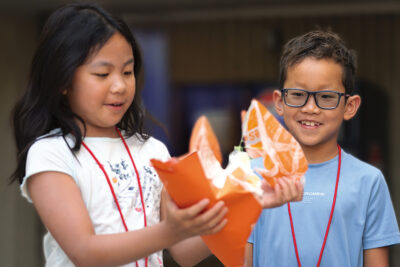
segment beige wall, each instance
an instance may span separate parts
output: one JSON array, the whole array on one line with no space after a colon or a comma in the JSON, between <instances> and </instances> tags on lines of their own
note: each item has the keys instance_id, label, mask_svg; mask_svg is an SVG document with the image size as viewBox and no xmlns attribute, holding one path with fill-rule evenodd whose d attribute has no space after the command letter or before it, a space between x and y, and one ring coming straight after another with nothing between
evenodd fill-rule
<instances>
[{"instance_id":1,"label":"beige wall","mask_svg":"<svg viewBox=\"0 0 400 267\"><path fill-rule=\"evenodd\" d=\"M0 125L1 129L0 140L1 151L0 156L1 171L0 190L0 266L14 267L31 266L40 266L42 255L40 235L42 230L37 217L31 205L21 198L17 185L7 186L7 178L11 173L15 165L15 149L10 127L9 118L11 109L19 92L24 85L29 67L29 62L32 56L37 36L35 21L33 18L25 17L6 17L2 16L0 19L0 35L1 37L0 48Z\"/></svg>"}]
</instances>

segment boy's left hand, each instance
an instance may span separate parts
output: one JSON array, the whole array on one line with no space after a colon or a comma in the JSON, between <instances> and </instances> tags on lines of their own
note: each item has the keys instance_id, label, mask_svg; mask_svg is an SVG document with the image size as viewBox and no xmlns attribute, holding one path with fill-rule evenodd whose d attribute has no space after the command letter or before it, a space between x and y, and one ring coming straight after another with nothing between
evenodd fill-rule
<instances>
[{"instance_id":1,"label":"boy's left hand","mask_svg":"<svg viewBox=\"0 0 400 267\"><path fill-rule=\"evenodd\" d=\"M271 187L265 180L262 180L262 184L263 194L261 199L262 207L265 208L272 208L280 206L288 202L295 201L301 201L303 197L303 191L304 189L302 183L297 180L286 178L280 178L275 180L276 182L275 186Z\"/></svg>"}]
</instances>

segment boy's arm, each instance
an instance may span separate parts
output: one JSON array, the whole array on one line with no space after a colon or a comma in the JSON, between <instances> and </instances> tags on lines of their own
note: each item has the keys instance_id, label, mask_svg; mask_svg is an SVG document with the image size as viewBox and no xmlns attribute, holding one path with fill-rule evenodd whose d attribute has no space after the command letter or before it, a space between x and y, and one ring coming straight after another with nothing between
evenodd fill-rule
<instances>
[{"instance_id":1,"label":"boy's arm","mask_svg":"<svg viewBox=\"0 0 400 267\"><path fill-rule=\"evenodd\" d=\"M253 244L248 242L246 246L245 255L245 263L244 267L252 267L253 265Z\"/></svg>"},{"instance_id":2,"label":"boy's arm","mask_svg":"<svg viewBox=\"0 0 400 267\"><path fill-rule=\"evenodd\" d=\"M364 267L388 267L389 265L389 251L388 247L378 247L380 248L376 248L364 250Z\"/></svg>"}]
</instances>

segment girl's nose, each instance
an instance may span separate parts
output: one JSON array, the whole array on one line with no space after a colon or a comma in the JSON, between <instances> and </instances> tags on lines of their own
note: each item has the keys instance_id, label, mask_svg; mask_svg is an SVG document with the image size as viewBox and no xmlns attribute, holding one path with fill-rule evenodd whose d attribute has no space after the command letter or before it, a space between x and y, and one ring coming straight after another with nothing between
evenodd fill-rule
<instances>
[{"instance_id":1,"label":"girl's nose","mask_svg":"<svg viewBox=\"0 0 400 267\"><path fill-rule=\"evenodd\" d=\"M113 82L111 86L111 92L114 93L122 93L126 90L127 86L125 80L123 79L125 78L120 75L116 75L114 78Z\"/></svg>"}]
</instances>

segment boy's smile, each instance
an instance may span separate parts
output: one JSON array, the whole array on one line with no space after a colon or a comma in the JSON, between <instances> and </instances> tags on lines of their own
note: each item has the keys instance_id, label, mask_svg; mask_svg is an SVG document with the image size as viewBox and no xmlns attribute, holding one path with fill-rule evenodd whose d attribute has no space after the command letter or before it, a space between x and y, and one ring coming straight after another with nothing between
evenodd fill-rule
<instances>
[{"instance_id":1,"label":"boy's smile","mask_svg":"<svg viewBox=\"0 0 400 267\"><path fill-rule=\"evenodd\" d=\"M344 119L350 119L354 114L347 114L349 102L353 101L352 96L346 101L346 97L341 97L338 106L334 109L327 110L319 108L315 102L315 98L310 95L305 105L301 107L291 107L285 104L280 91L274 91L274 99L277 113L283 117L286 125L290 132L295 137L302 147L310 163L314 160L307 156L307 151L311 150L316 151L321 151L318 156L319 160L324 161L334 157L337 152L337 140L341 124ZM284 84L284 88L291 88L302 89L311 92L329 90L341 93L345 93L345 89L342 81L343 71L341 66L331 59L317 59L309 57L289 67L287 71L287 78Z\"/></svg>"}]
</instances>

